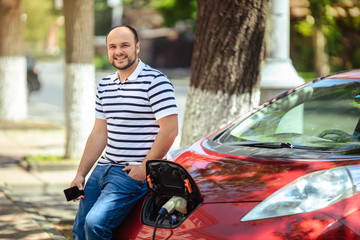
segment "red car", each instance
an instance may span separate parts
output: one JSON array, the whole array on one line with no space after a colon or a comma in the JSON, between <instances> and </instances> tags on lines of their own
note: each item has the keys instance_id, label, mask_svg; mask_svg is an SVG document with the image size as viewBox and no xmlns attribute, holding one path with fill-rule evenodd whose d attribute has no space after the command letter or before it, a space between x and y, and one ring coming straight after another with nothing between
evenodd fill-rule
<instances>
[{"instance_id":1,"label":"red car","mask_svg":"<svg viewBox=\"0 0 360 240\"><path fill-rule=\"evenodd\" d=\"M114 239L249 239L253 240L312 239L325 240L334 239L360 239L360 70L352 70L317 79L285 93L264 104L215 133L205 138L179 153L173 161L154 160L147 163L147 178L149 193L134 209L120 227L116 230Z\"/></svg>"}]
</instances>

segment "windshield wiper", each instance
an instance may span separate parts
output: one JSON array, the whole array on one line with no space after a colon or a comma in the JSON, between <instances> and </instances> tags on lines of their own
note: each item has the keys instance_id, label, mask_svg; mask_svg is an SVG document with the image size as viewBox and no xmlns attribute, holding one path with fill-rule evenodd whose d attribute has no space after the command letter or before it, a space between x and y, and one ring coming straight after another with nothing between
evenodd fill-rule
<instances>
[{"instance_id":1,"label":"windshield wiper","mask_svg":"<svg viewBox=\"0 0 360 240\"><path fill-rule=\"evenodd\" d=\"M255 147L272 148L294 148L294 147L291 143L279 142L231 142L229 143L225 143L225 145L234 146L244 146Z\"/></svg>"}]
</instances>

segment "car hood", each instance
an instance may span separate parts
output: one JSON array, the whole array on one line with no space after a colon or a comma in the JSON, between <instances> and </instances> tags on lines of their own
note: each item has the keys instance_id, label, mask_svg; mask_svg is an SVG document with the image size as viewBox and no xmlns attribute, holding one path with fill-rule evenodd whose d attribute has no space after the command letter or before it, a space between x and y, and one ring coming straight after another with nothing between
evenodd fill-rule
<instances>
[{"instance_id":1,"label":"car hood","mask_svg":"<svg viewBox=\"0 0 360 240\"><path fill-rule=\"evenodd\" d=\"M318 170L329 169L334 167L359 163L359 160L341 159L333 160L335 159L299 159L277 158L267 158L245 157L221 154L202 149L200 140L177 157L174 161L186 169L194 180L205 203L232 202L245 202L262 201L276 191L296 179L304 175Z\"/></svg>"}]
</instances>

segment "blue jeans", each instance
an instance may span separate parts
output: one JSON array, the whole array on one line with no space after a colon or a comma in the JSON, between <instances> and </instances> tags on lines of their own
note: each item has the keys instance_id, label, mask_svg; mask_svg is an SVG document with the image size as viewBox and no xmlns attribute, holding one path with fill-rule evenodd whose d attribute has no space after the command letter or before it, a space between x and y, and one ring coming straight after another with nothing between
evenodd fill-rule
<instances>
[{"instance_id":1,"label":"blue jeans","mask_svg":"<svg viewBox=\"0 0 360 240\"><path fill-rule=\"evenodd\" d=\"M85 187L85 198L80 200L79 208L75 220L73 228L73 236L75 240L82 240L111 239L113 230L118 227L140 198L146 194L148 190L145 181L141 182L133 179L127 175L127 172L124 172L122 167L107 165L109 166L103 166L97 165L88 180Z\"/></svg>"}]
</instances>

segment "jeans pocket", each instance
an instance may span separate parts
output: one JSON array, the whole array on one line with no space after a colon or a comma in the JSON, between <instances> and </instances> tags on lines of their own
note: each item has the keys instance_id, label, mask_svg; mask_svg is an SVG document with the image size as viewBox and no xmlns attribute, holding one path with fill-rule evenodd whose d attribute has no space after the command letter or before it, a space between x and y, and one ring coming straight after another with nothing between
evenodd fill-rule
<instances>
[{"instance_id":1,"label":"jeans pocket","mask_svg":"<svg viewBox=\"0 0 360 240\"><path fill-rule=\"evenodd\" d=\"M130 171L124 171L125 176L126 176L132 181L139 184L139 185L144 183L144 181L140 181L133 178L129 176Z\"/></svg>"},{"instance_id":2,"label":"jeans pocket","mask_svg":"<svg viewBox=\"0 0 360 240\"><path fill-rule=\"evenodd\" d=\"M107 179L109 175L111 170L113 167L114 166L110 165L108 167L107 165L100 179L100 184L104 183Z\"/></svg>"}]
</instances>

